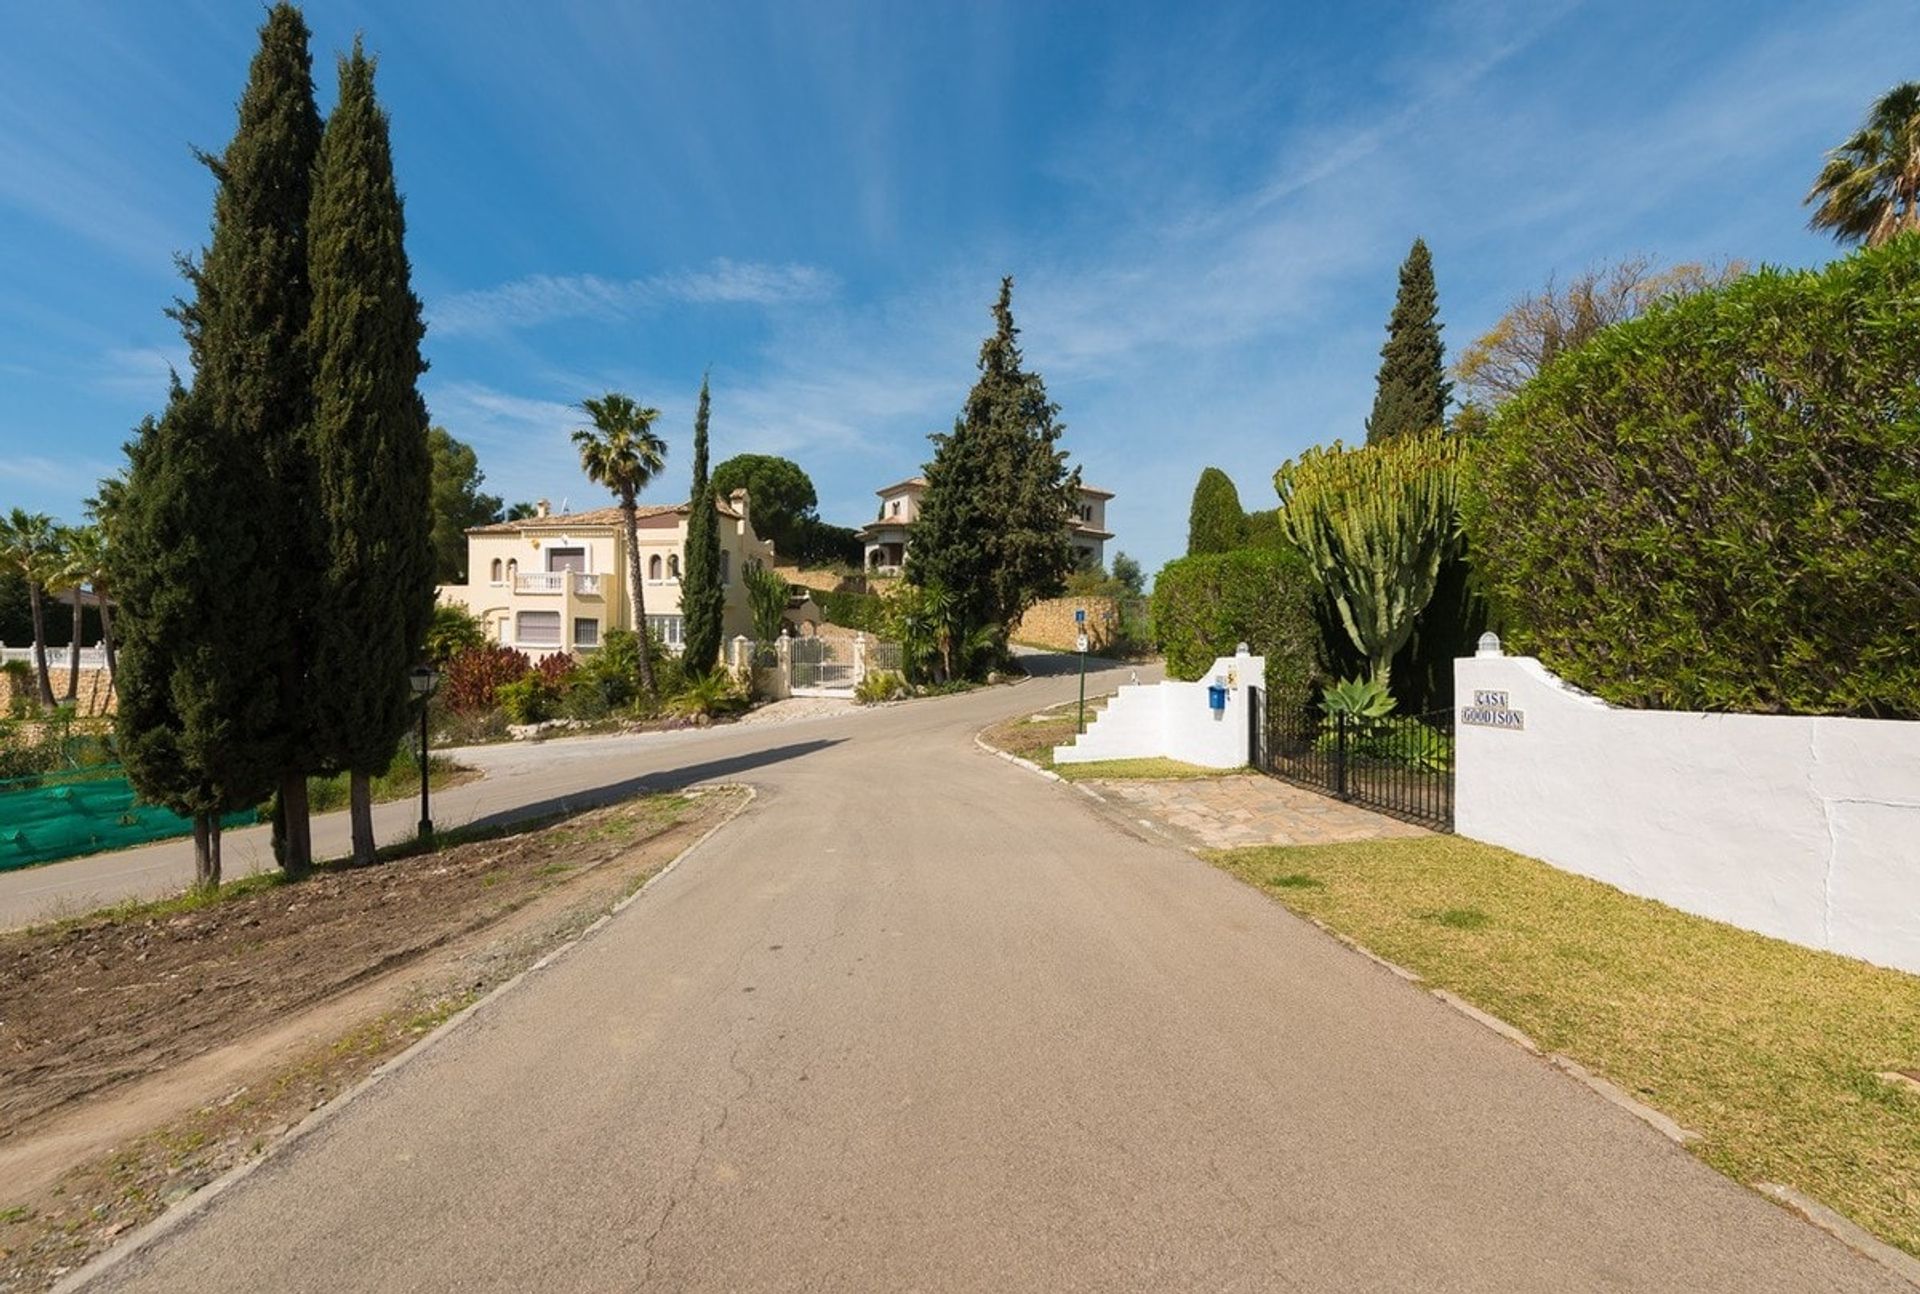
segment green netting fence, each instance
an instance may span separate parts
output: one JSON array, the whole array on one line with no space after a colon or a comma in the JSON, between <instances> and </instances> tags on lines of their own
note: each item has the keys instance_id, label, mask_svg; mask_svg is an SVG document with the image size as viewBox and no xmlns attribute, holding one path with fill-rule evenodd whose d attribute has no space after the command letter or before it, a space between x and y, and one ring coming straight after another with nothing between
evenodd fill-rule
<instances>
[{"instance_id":1,"label":"green netting fence","mask_svg":"<svg viewBox=\"0 0 1920 1294\"><path fill-rule=\"evenodd\" d=\"M132 787L116 764L0 780L0 871L92 853L115 850L192 833L192 822L161 806L139 802ZM223 818L224 827L247 826L258 819L253 809Z\"/></svg>"}]
</instances>

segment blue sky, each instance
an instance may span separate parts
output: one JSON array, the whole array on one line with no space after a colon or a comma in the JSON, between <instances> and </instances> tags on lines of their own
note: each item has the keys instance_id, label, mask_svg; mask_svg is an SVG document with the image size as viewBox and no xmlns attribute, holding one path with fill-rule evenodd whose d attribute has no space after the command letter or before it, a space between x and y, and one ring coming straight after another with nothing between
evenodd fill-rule
<instances>
[{"instance_id":1,"label":"blue sky","mask_svg":"<svg viewBox=\"0 0 1920 1294\"><path fill-rule=\"evenodd\" d=\"M1067 445L1090 481L1117 491L1110 524L1150 569L1181 550L1192 481L1211 462L1234 475L1248 507L1272 506L1271 470L1307 443L1360 436L1399 262L1416 234L1432 246L1450 352L1486 328L1518 292L1621 254L1816 265L1836 251L1805 228L1801 198L1821 159L1888 85L1919 75L1920 8L1905 0L1784 4L1482 2L1206 5L1049 3L670 5L416 1L308 4L323 110L333 99L333 55L363 31L392 117L417 289L429 310L427 397L435 420L477 447L492 493L600 506L566 443L578 398L619 388L659 407L673 457L655 500L684 496L692 406L703 368L713 369L715 453L786 453L811 472L828 519L858 525L873 513L875 488L916 471L963 401L1000 274L1013 273L1025 352L1063 408ZM0 508L21 504L72 520L134 423L159 404L184 347L162 311L179 287L170 258L204 242L212 189L188 148L225 145L262 8L237 1L6 3L0 58Z\"/></svg>"}]
</instances>

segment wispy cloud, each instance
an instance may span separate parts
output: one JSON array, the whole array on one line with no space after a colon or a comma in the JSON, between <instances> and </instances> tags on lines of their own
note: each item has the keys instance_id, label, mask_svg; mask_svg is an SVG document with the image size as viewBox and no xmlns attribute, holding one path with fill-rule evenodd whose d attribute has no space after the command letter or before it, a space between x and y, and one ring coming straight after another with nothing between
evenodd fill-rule
<instances>
[{"instance_id":1,"label":"wispy cloud","mask_svg":"<svg viewBox=\"0 0 1920 1294\"><path fill-rule=\"evenodd\" d=\"M169 389L170 374L177 374L183 383L191 383L193 374L186 346L182 345L168 347L156 346L117 347L109 349L103 357L98 382L103 389L118 394L129 395L159 404L165 400Z\"/></svg>"},{"instance_id":2,"label":"wispy cloud","mask_svg":"<svg viewBox=\"0 0 1920 1294\"><path fill-rule=\"evenodd\" d=\"M505 331L569 319L619 320L666 302L775 306L826 299L837 291L838 279L828 270L805 264L768 264L719 258L700 270L673 271L647 277L623 279L586 274L528 276L491 288L454 294L431 304L428 319L435 332L452 335Z\"/></svg>"}]
</instances>

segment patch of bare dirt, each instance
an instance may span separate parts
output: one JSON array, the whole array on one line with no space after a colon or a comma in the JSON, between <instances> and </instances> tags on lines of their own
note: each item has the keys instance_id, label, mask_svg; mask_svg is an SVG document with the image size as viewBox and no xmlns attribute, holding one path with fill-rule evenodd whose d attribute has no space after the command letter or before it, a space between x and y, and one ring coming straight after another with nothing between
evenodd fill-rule
<instances>
[{"instance_id":1,"label":"patch of bare dirt","mask_svg":"<svg viewBox=\"0 0 1920 1294\"><path fill-rule=\"evenodd\" d=\"M722 789L637 798L544 827L357 868L327 868L298 883L267 884L194 910L165 903L0 937L0 1290L39 1288L251 1155L437 1024L580 931L745 802L744 790Z\"/></svg>"}]
</instances>

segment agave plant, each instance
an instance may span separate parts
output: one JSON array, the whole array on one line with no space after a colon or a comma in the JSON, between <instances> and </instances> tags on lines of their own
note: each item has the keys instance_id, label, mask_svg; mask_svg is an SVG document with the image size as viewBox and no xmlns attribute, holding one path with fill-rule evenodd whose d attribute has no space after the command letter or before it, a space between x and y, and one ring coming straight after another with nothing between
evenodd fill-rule
<instances>
[{"instance_id":1,"label":"agave plant","mask_svg":"<svg viewBox=\"0 0 1920 1294\"><path fill-rule=\"evenodd\" d=\"M1396 703L1386 685L1377 679L1362 676L1340 682L1326 689L1319 706L1329 718L1367 724L1383 719L1392 712Z\"/></svg>"}]
</instances>

